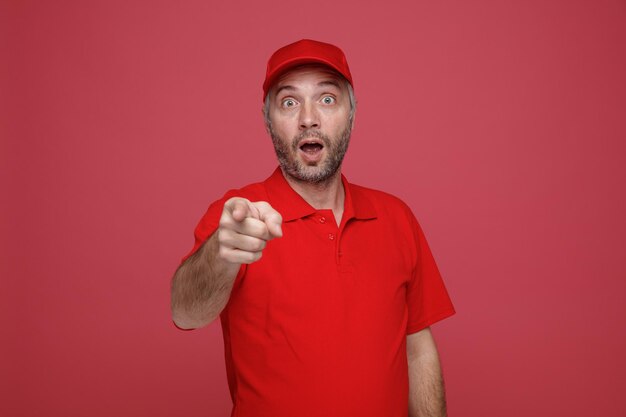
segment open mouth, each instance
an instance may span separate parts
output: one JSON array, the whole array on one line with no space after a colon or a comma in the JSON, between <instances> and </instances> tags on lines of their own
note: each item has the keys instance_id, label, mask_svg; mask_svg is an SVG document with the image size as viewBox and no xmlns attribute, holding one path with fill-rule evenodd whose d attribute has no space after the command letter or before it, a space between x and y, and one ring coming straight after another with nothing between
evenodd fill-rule
<instances>
[{"instance_id":1,"label":"open mouth","mask_svg":"<svg viewBox=\"0 0 626 417\"><path fill-rule=\"evenodd\" d=\"M310 154L314 154L319 152L323 149L324 145L320 141L316 140L303 140L300 144L299 149L306 153Z\"/></svg>"}]
</instances>

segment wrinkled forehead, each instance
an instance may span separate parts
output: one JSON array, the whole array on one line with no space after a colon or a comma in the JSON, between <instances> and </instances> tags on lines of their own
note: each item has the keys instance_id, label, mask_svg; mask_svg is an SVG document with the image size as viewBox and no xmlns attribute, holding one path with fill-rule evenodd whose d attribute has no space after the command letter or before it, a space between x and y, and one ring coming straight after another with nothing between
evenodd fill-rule
<instances>
[{"instance_id":1,"label":"wrinkled forehead","mask_svg":"<svg viewBox=\"0 0 626 417\"><path fill-rule=\"evenodd\" d=\"M295 82L306 77L315 76L319 76L320 79L327 79L336 81L339 88L347 88L348 81L338 72L328 66L321 64L303 64L288 70L279 76L271 87L268 96L274 93L276 89L284 85Z\"/></svg>"}]
</instances>

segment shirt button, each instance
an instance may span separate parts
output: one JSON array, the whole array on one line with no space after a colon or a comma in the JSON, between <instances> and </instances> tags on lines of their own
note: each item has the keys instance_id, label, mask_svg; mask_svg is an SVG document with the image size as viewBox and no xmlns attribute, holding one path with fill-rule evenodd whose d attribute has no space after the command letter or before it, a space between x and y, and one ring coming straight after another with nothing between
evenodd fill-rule
<instances>
[{"instance_id":1,"label":"shirt button","mask_svg":"<svg viewBox=\"0 0 626 417\"><path fill-rule=\"evenodd\" d=\"M334 240L335 236L333 234L329 234L328 237L330 240Z\"/></svg>"},{"instance_id":2,"label":"shirt button","mask_svg":"<svg viewBox=\"0 0 626 417\"><path fill-rule=\"evenodd\" d=\"M324 223L326 222L326 218L325 217L321 217L319 220L319 222L323 224Z\"/></svg>"}]
</instances>

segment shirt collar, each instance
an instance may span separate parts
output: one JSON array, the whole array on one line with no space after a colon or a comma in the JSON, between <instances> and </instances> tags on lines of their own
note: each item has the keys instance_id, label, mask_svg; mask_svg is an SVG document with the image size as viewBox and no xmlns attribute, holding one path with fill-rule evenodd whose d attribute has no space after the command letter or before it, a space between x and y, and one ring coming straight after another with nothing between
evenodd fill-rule
<instances>
[{"instance_id":1,"label":"shirt collar","mask_svg":"<svg viewBox=\"0 0 626 417\"><path fill-rule=\"evenodd\" d=\"M317 210L304 200L289 184L284 177L281 168L277 167L270 177L267 178L264 182L270 204L282 215L283 221L287 222L308 216L317 212ZM360 188L349 183L343 174L341 176L345 191L344 210L343 217L347 220L351 218L364 219L369 219L376 218L377 214L375 208L365 194Z\"/></svg>"}]
</instances>

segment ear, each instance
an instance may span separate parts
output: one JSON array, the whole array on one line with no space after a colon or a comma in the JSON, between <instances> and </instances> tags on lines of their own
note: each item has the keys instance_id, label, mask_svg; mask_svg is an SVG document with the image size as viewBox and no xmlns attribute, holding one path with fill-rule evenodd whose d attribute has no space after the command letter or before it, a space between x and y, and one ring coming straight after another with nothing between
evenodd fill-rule
<instances>
[{"instance_id":1,"label":"ear","mask_svg":"<svg viewBox=\"0 0 626 417\"><path fill-rule=\"evenodd\" d=\"M261 108L261 112L264 123L265 128L267 133L271 135L271 131L270 126L271 121L269 119L269 113L268 113L266 118L266 105L264 104Z\"/></svg>"},{"instance_id":2,"label":"ear","mask_svg":"<svg viewBox=\"0 0 626 417\"><path fill-rule=\"evenodd\" d=\"M354 112L352 113L351 124L351 130L355 129L354 128L355 121L357 112L357 106L356 101L355 99Z\"/></svg>"}]
</instances>

